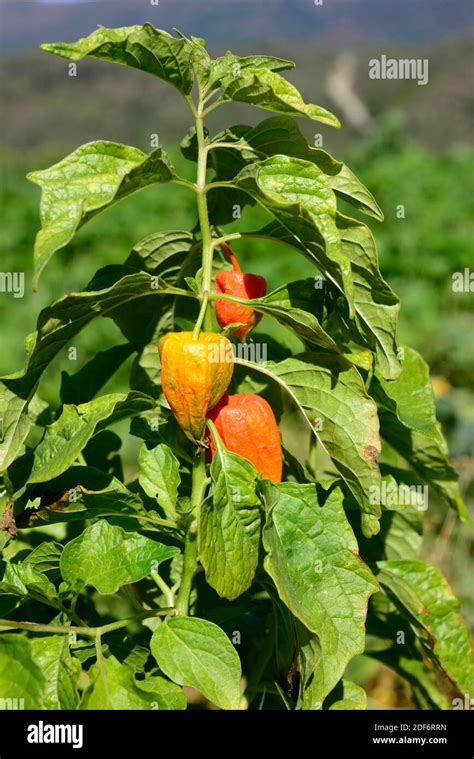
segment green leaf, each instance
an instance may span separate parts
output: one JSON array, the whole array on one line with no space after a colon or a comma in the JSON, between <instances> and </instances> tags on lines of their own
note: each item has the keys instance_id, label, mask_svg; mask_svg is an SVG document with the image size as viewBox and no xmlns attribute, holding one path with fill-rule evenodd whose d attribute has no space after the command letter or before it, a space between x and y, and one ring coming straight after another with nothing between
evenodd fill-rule
<instances>
[{"instance_id":1,"label":"green leaf","mask_svg":"<svg viewBox=\"0 0 474 759\"><path fill-rule=\"evenodd\" d=\"M255 492L257 472L251 461L228 451L223 444L217 432L213 428L213 436L216 446L210 471L213 488L212 494L202 503L199 522L199 558L206 571L206 579L219 595L230 600L235 599L249 588L252 583L258 563L260 524L259 499Z\"/></svg>"},{"instance_id":2,"label":"green leaf","mask_svg":"<svg viewBox=\"0 0 474 759\"><path fill-rule=\"evenodd\" d=\"M40 487L41 497L44 502L34 513L33 522L25 525L29 527L62 522L93 520L103 517L109 517L111 522L134 529L144 526L144 522L152 522L153 512L147 512L140 498L114 477L92 467L74 466L62 475ZM65 492L66 498L54 504L54 508L50 508L52 494L56 499ZM24 563L28 562L28 556Z\"/></svg>"},{"instance_id":3,"label":"green leaf","mask_svg":"<svg viewBox=\"0 0 474 759\"><path fill-rule=\"evenodd\" d=\"M367 707L367 697L363 688L356 684L346 679L342 679L327 698L323 707L330 710L365 710Z\"/></svg>"},{"instance_id":4,"label":"green leaf","mask_svg":"<svg viewBox=\"0 0 474 759\"><path fill-rule=\"evenodd\" d=\"M363 369L368 372L371 371L373 364L373 354L369 351L359 351L357 352L350 352L352 353L345 352L344 355L346 359L357 367Z\"/></svg>"},{"instance_id":5,"label":"green leaf","mask_svg":"<svg viewBox=\"0 0 474 759\"><path fill-rule=\"evenodd\" d=\"M111 430L104 429L94 435L83 450L82 454L87 464L91 464L105 473L113 476L123 481L123 469L119 451L122 447L122 441L119 435Z\"/></svg>"},{"instance_id":6,"label":"green leaf","mask_svg":"<svg viewBox=\"0 0 474 759\"><path fill-rule=\"evenodd\" d=\"M70 467L101 423L109 425L123 418L135 415L154 407L154 400L140 393L132 392L128 394L117 393L104 396L78 406L64 405L61 417L46 429L45 436L34 451L32 468L28 482L42 482L53 479Z\"/></svg>"},{"instance_id":7,"label":"green leaf","mask_svg":"<svg viewBox=\"0 0 474 759\"><path fill-rule=\"evenodd\" d=\"M217 179L222 180L232 180L244 165L254 161L255 157L266 158L281 154L313 162L327 175L329 184L337 195L350 203L363 212L381 221L383 220L383 213L372 195L345 164L336 160L324 150L310 146L293 118L286 116L275 116L264 120L254 128L241 125L224 130L213 138L212 142L236 143L235 149L217 148L212 153L215 164Z\"/></svg>"},{"instance_id":8,"label":"green leaf","mask_svg":"<svg viewBox=\"0 0 474 759\"><path fill-rule=\"evenodd\" d=\"M185 461L192 464L194 452L192 445L180 427L171 413L161 407L159 411L166 411L163 416L154 415L148 418L144 416L131 420L130 433L148 443L156 445L164 442L171 447L180 460Z\"/></svg>"},{"instance_id":9,"label":"green leaf","mask_svg":"<svg viewBox=\"0 0 474 759\"><path fill-rule=\"evenodd\" d=\"M300 458L287 449L285 446L282 445L284 462L284 475L283 479L287 481L287 476L292 477L296 482L303 483L309 483L314 481L314 475L309 470L305 462L301 462Z\"/></svg>"},{"instance_id":10,"label":"green leaf","mask_svg":"<svg viewBox=\"0 0 474 759\"><path fill-rule=\"evenodd\" d=\"M125 663L120 663L114 656L103 659L103 671L97 663L90 670L92 685L85 695L81 703L81 710L186 710L186 700L181 688L159 676L149 676L144 680L136 680L134 670Z\"/></svg>"},{"instance_id":11,"label":"green leaf","mask_svg":"<svg viewBox=\"0 0 474 759\"><path fill-rule=\"evenodd\" d=\"M460 604L446 581L437 569L420 561L400 560L379 562L378 580L400 610L404 612L427 653L434 658L447 675L459 688L461 693L474 694L474 658L468 630L459 612Z\"/></svg>"},{"instance_id":12,"label":"green leaf","mask_svg":"<svg viewBox=\"0 0 474 759\"><path fill-rule=\"evenodd\" d=\"M277 71L293 69L295 65L292 61L265 55L252 55L241 57L227 51L224 55L214 60L210 61L206 74L203 80L209 90L215 89L222 84L222 80L226 77L235 77L243 71L258 69L266 69L270 71Z\"/></svg>"},{"instance_id":13,"label":"green leaf","mask_svg":"<svg viewBox=\"0 0 474 759\"><path fill-rule=\"evenodd\" d=\"M429 670L421 657L417 658L403 655L396 644L389 652L381 652L371 656L392 669L410 684L415 701L419 709L426 710L444 710L452 708L452 704L440 690L435 674Z\"/></svg>"},{"instance_id":14,"label":"green leaf","mask_svg":"<svg viewBox=\"0 0 474 759\"><path fill-rule=\"evenodd\" d=\"M296 709L315 710L322 708L322 701L317 698L317 692L313 695L309 687L321 657L321 648L318 636L307 629L290 611L280 600L273 585L266 587L273 602L275 617L275 653L279 672L282 679L288 696L292 697L296 704Z\"/></svg>"},{"instance_id":15,"label":"green leaf","mask_svg":"<svg viewBox=\"0 0 474 759\"><path fill-rule=\"evenodd\" d=\"M60 567L63 578L71 586L78 584L91 585L102 594L111 594L116 592L121 586L139 581L149 574L158 564L171 558L180 552L177 548L164 545L136 533L129 533L101 519L89 527L78 537L66 544L61 557Z\"/></svg>"},{"instance_id":16,"label":"green leaf","mask_svg":"<svg viewBox=\"0 0 474 759\"><path fill-rule=\"evenodd\" d=\"M39 665L46 678L46 689L44 695L44 708L50 710L75 710L79 702L77 684L81 668L80 662L70 654L68 635L54 635L50 636L32 638L30 642L32 653L35 663Z\"/></svg>"},{"instance_id":17,"label":"green leaf","mask_svg":"<svg viewBox=\"0 0 474 759\"><path fill-rule=\"evenodd\" d=\"M375 241L369 228L364 224L339 215L337 222L341 238L343 252L350 259L354 294L355 319L352 323L346 318L345 325L355 342L363 345L375 352L375 365L381 375L388 380L394 380L399 376L401 368L396 338L398 314L400 306L399 299L384 280L380 272Z\"/></svg>"},{"instance_id":18,"label":"green leaf","mask_svg":"<svg viewBox=\"0 0 474 759\"><path fill-rule=\"evenodd\" d=\"M382 512L380 533L369 540L358 534L357 526L353 528L358 536L359 548L366 561L373 562L383 559L419 559L422 543L424 502L419 506L412 502L420 492L417 488L420 481L416 478L412 479L411 472L400 470L396 479L392 476L383 477L378 500L383 507Z\"/></svg>"},{"instance_id":19,"label":"green leaf","mask_svg":"<svg viewBox=\"0 0 474 759\"><path fill-rule=\"evenodd\" d=\"M34 659L30 640L17 634L4 633L0 637L0 693L2 698L14 700L12 707L29 710L42 709L44 695L47 685L46 677L41 667ZM22 698L23 703L15 701Z\"/></svg>"},{"instance_id":20,"label":"green leaf","mask_svg":"<svg viewBox=\"0 0 474 759\"><path fill-rule=\"evenodd\" d=\"M5 593L13 595L17 595L25 598L33 593L41 596L47 599L53 599L57 597L57 592L56 588L46 575L39 571L33 566L27 563L16 564L10 563L6 563L3 580L0 584L0 590Z\"/></svg>"},{"instance_id":21,"label":"green leaf","mask_svg":"<svg viewBox=\"0 0 474 759\"><path fill-rule=\"evenodd\" d=\"M135 673L144 673L147 667L147 663L150 655L150 651L148 647L144 647L139 645L133 645L133 639L129 638L126 632L122 637L119 632L119 643L118 645L120 649L127 652L127 654L123 660L123 662L132 668ZM115 647L114 642L112 640L112 646Z\"/></svg>"},{"instance_id":22,"label":"green leaf","mask_svg":"<svg viewBox=\"0 0 474 759\"><path fill-rule=\"evenodd\" d=\"M71 645L74 655L82 665L90 659L95 659L97 656L97 651L94 641L83 639L75 642L77 643ZM104 655L109 652L109 645L103 642L101 644L101 649Z\"/></svg>"},{"instance_id":23,"label":"green leaf","mask_svg":"<svg viewBox=\"0 0 474 759\"><path fill-rule=\"evenodd\" d=\"M193 48L184 38L175 38L165 31L155 28L148 22L141 26L134 26L111 29L100 27L86 38L82 38L72 43L52 43L40 45L43 50L73 61L78 61L88 55L109 62L133 67L154 75L174 86L185 95L190 93L193 85L192 64Z\"/></svg>"},{"instance_id":24,"label":"green leaf","mask_svg":"<svg viewBox=\"0 0 474 759\"><path fill-rule=\"evenodd\" d=\"M126 264L154 275L159 275L165 279L168 279L179 271L194 242L194 236L188 231L168 231L155 233L145 238L136 244L126 260Z\"/></svg>"},{"instance_id":25,"label":"green leaf","mask_svg":"<svg viewBox=\"0 0 474 759\"><path fill-rule=\"evenodd\" d=\"M406 460L421 480L438 491L457 512L464 521L472 525L472 520L461 496L457 482L457 474L449 463L447 446L437 421L434 397L429 377L429 370L423 359L413 349L403 347L402 371L398 379L393 382L386 382L379 374L375 374L369 390L378 403L382 437Z\"/></svg>"},{"instance_id":26,"label":"green leaf","mask_svg":"<svg viewBox=\"0 0 474 759\"><path fill-rule=\"evenodd\" d=\"M22 562L23 566L32 566L34 570L42 573L51 572L59 574L59 562L63 547L60 543L45 540L37 546L26 556Z\"/></svg>"},{"instance_id":27,"label":"green leaf","mask_svg":"<svg viewBox=\"0 0 474 759\"><path fill-rule=\"evenodd\" d=\"M162 391L160 379L161 375L161 363L157 346L158 340L154 340L145 346L133 362L130 374L130 387L134 390L138 390L158 399L162 396ZM170 331L172 331L172 325Z\"/></svg>"},{"instance_id":28,"label":"green leaf","mask_svg":"<svg viewBox=\"0 0 474 759\"><path fill-rule=\"evenodd\" d=\"M82 404L92 400L95 396L133 352L133 347L128 344L122 344L99 352L78 371L71 376L64 370L61 374L61 381L60 396L62 404Z\"/></svg>"},{"instance_id":29,"label":"green leaf","mask_svg":"<svg viewBox=\"0 0 474 759\"><path fill-rule=\"evenodd\" d=\"M314 279L307 279L293 282L281 286L264 297L249 300L233 297L233 301L252 307L259 312L270 316L291 330L310 345L318 345L332 351L339 352L338 346L322 327L317 316L322 310L321 295L318 299L318 291L314 288Z\"/></svg>"},{"instance_id":30,"label":"green leaf","mask_svg":"<svg viewBox=\"0 0 474 759\"><path fill-rule=\"evenodd\" d=\"M97 214L125 197L152 184L168 182L176 175L165 153L159 148L147 155L139 149L111 142L97 141L81 146L68 156L48 169L29 173L27 178L42 187L41 210L42 228L36 237L34 257L35 263L34 288L40 275L54 252L68 244L78 229Z\"/></svg>"},{"instance_id":31,"label":"green leaf","mask_svg":"<svg viewBox=\"0 0 474 759\"><path fill-rule=\"evenodd\" d=\"M293 118L281 116L267 119L254 128L240 125L225 130L217 135L212 142L236 143L235 149L215 148L212 155L217 181L231 181L247 165L257 158L271 157L279 153L313 162L327 175L327 182L337 195L364 212L382 221L383 215L374 198L345 165L335 160L323 150L309 147ZM359 231L349 230L348 237L344 240L344 225L337 221L341 228L343 252L350 258L353 270L356 324L350 323L347 328L369 348L377 351L379 364L387 378L395 378L400 370L396 354L395 335L399 301L382 278L378 266L375 244L369 230L364 227ZM241 207L250 201L241 191L220 188L219 193L210 193L210 209L213 220L219 224L231 220L230 211L237 202ZM300 249L316 263L322 271L326 271L328 267L315 243L322 240L312 240L306 229L303 238L292 221L291 227L296 236L283 241ZM279 231L273 230L275 239L288 237L288 229L283 227ZM336 283L339 288L341 284L337 275Z\"/></svg>"},{"instance_id":32,"label":"green leaf","mask_svg":"<svg viewBox=\"0 0 474 759\"><path fill-rule=\"evenodd\" d=\"M0 417L2 432L2 439L0 443L0 471L4 471L16 458L25 452L24 442L35 423L30 415L28 406L34 395L34 391L28 394L27 401L10 389L9 384L0 381Z\"/></svg>"},{"instance_id":33,"label":"green leaf","mask_svg":"<svg viewBox=\"0 0 474 759\"><path fill-rule=\"evenodd\" d=\"M347 165L342 164L340 171L336 174L329 177L329 183L338 197L352 205L359 211L380 221L384 221L384 215L380 207L371 193L360 181Z\"/></svg>"},{"instance_id":34,"label":"green leaf","mask_svg":"<svg viewBox=\"0 0 474 759\"><path fill-rule=\"evenodd\" d=\"M151 651L161 670L176 683L193 687L200 691L205 697L222 709L235 710L239 708L240 700L240 687L241 669L239 657L224 631L213 623L194 617L177 616L166 620L155 630L151 642Z\"/></svg>"},{"instance_id":35,"label":"green leaf","mask_svg":"<svg viewBox=\"0 0 474 759\"><path fill-rule=\"evenodd\" d=\"M180 465L178 460L170 448L164 444L159 445L151 449L147 448L146 444L143 444L140 449L138 458L139 476L140 485L149 497L157 500L160 505L169 516L176 518L176 504L178 497L178 489L180 482L180 476L179 471Z\"/></svg>"},{"instance_id":36,"label":"green leaf","mask_svg":"<svg viewBox=\"0 0 474 759\"><path fill-rule=\"evenodd\" d=\"M385 411L396 416L399 422L409 429L429 437L436 437L438 433L434 396L430 380L429 368L421 356L414 350L408 347L402 347L402 370L396 382L386 381L377 371L371 384L371 393L379 406Z\"/></svg>"},{"instance_id":37,"label":"green leaf","mask_svg":"<svg viewBox=\"0 0 474 759\"><path fill-rule=\"evenodd\" d=\"M232 72L230 75L223 77L221 84L221 95L224 100L230 100L252 104L258 107L280 113L285 113L318 121L340 128L340 122L332 113L319 106L305 103L299 91L290 83L277 73L266 68L259 68L245 68L236 75Z\"/></svg>"},{"instance_id":38,"label":"green leaf","mask_svg":"<svg viewBox=\"0 0 474 759\"><path fill-rule=\"evenodd\" d=\"M282 155L277 155L262 161L253 163L245 167L229 185L245 190L273 215L284 228L300 237L302 226L321 251L321 268L331 280L335 282L346 295L349 304L353 303L353 289L350 262L346 255L342 253L340 236L336 223L336 199L325 174L314 163L307 161Z\"/></svg>"},{"instance_id":39,"label":"green leaf","mask_svg":"<svg viewBox=\"0 0 474 759\"><path fill-rule=\"evenodd\" d=\"M0 385L0 415L3 419L3 439L0 445L0 471L5 470L21 452L24 441L34 423L28 414L29 405L33 397L41 375L55 357L81 329L98 316L111 315L118 306L149 296L158 296L175 292L171 289L163 288L154 289L154 280L148 273L136 272L95 290L91 287L86 291L67 295L41 311L38 320L32 348L29 353L26 366L22 371L2 378Z\"/></svg>"},{"instance_id":40,"label":"green leaf","mask_svg":"<svg viewBox=\"0 0 474 759\"><path fill-rule=\"evenodd\" d=\"M142 297L137 301L126 302L113 310L109 315L117 325L126 339L130 342L139 355L135 358L132 368L139 359L140 353L153 342L156 351L159 336L165 332L173 329L173 314L177 307L176 300L172 294L184 294L183 290L176 290L175 293L166 294L163 290L164 297L157 301L147 297ZM165 280L160 280L161 286L165 286Z\"/></svg>"},{"instance_id":41,"label":"green leaf","mask_svg":"<svg viewBox=\"0 0 474 759\"><path fill-rule=\"evenodd\" d=\"M428 710L433 709L450 709L452 705L440 690L438 673L430 667L427 658L423 656L417 637L410 628L405 618L396 610L386 594L382 591L373 596L370 602L367 623L366 654L392 669L410 684L415 702L420 709ZM403 642L401 636L403 632Z\"/></svg>"},{"instance_id":42,"label":"green leaf","mask_svg":"<svg viewBox=\"0 0 474 759\"><path fill-rule=\"evenodd\" d=\"M350 320L351 312L350 304L338 303L337 309L332 312L331 319L343 324L347 337L375 352L377 368L385 379L397 379L401 369L396 340L397 321L399 308L399 300L383 279L379 270L375 243L371 232L366 226L355 221L339 215L337 221L343 252L350 262L353 293L354 320ZM272 223L251 236L269 238L293 246L314 263L322 271L329 275L328 265L321 257L320 242L314 239L308 225L301 224L299 228L291 224ZM328 277L344 295L343 287L337 276ZM326 329L330 332L330 327L326 324Z\"/></svg>"},{"instance_id":43,"label":"green leaf","mask_svg":"<svg viewBox=\"0 0 474 759\"><path fill-rule=\"evenodd\" d=\"M357 543L344 512L341 491L337 487L327 494L314 484L282 483L276 486L266 483L264 495L267 508L267 519L263 534L264 547L267 554L264 561L265 568L275 583L280 597L293 614L311 631L318 636L321 652L315 665L311 688L313 700L322 702L342 676L349 660L364 650L364 627L368 598L378 587L371 572L358 556Z\"/></svg>"},{"instance_id":44,"label":"green leaf","mask_svg":"<svg viewBox=\"0 0 474 759\"><path fill-rule=\"evenodd\" d=\"M185 710L187 706L186 698L181 688L163 677L151 675L147 675L146 679L139 681L139 686L141 691L145 691L152 699L152 709L157 710Z\"/></svg>"},{"instance_id":45,"label":"green leaf","mask_svg":"<svg viewBox=\"0 0 474 759\"><path fill-rule=\"evenodd\" d=\"M363 515L362 521L364 534L369 537L379 530L380 505L369 497L374 488L380 488L380 473L376 463L380 451L379 427L376 406L366 393L364 385L358 371L342 357L333 354L313 353L304 353L277 363L253 364L238 358L237 363L250 367L271 377L288 393L313 433L331 458L334 465L358 503Z\"/></svg>"},{"instance_id":46,"label":"green leaf","mask_svg":"<svg viewBox=\"0 0 474 759\"><path fill-rule=\"evenodd\" d=\"M121 490L111 487L111 489L96 493L85 492L80 494L75 504L60 512L53 512L50 521L60 521L95 520L99 518L106 517L111 524L116 524L128 530L137 529L144 529L152 524L154 512L146 511L140 499L134 494L125 489Z\"/></svg>"}]
</instances>

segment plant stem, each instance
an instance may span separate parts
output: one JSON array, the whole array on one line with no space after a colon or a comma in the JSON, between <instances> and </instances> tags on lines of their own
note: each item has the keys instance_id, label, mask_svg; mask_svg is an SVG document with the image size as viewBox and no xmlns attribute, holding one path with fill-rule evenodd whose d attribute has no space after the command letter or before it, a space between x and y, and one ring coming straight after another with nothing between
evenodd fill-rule
<instances>
[{"instance_id":1,"label":"plant stem","mask_svg":"<svg viewBox=\"0 0 474 759\"><path fill-rule=\"evenodd\" d=\"M35 600L56 610L62 612L70 619L71 619L79 625L82 623L79 617L75 613L74 611L69 609L62 604L59 600L57 601L47 598L41 594L30 591L30 597Z\"/></svg>"},{"instance_id":2,"label":"plant stem","mask_svg":"<svg viewBox=\"0 0 474 759\"><path fill-rule=\"evenodd\" d=\"M196 188L195 184L186 180L180 179L172 179L170 183L180 186L182 186L193 191L194 192L196 192Z\"/></svg>"},{"instance_id":3,"label":"plant stem","mask_svg":"<svg viewBox=\"0 0 474 759\"><path fill-rule=\"evenodd\" d=\"M88 637L96 638L98 634L102 635L127 626L138 620L159 616L166 616L174 612L175 608L164 608L146 611L132 617L97 627L72 626L48 624L29 622L15 621L4 619L0 619L0 627L15 629L19 629L34 632L43 632L53 634L65 634L74 633Z\"/></svg>"},{"instance_id":4,"label":"plant stem","mask_svg":"<svg viewBox=\"0 0 474 759\"><path fill-rule=\"evenodd\" d=\"M104 663L104 659L102 649L102 637L99 629L96 634L95 639L96 660L99 667L102 682L107 703L110 705L110 700L109 696L107 679L105 671Z\"/></svg>"},{"instance_id":5,"label":"plant stem","mask_svg":"<svg viewBox=\"0 0 474 759\"><path fill-rule=\"evenodd\" d=\"M183 572L180 586L175 605L177 613L185 615L188 614L190 596L194 577L197 570L197 523L201 504L204 497L207 482L205 460L205 452L203 450L196 454L193 464L192 481L191 508L191 514L185 542Z\"/></svg>"},{"instance_id":6,"label":"plant stem","mask_svg":"<svg viewBox=\"0 0 474 759\"><path fill-rule=\"evenodd\" d=\"M204 115L208 115L210 113L216 108L220 106L224 102L219 96L219 98L209 105L204 112Z\"/></svg>"},{"instance_id":7,"label":"plant stem","mask_svg":"<svg viewBox=\"0 0 474 759\"><path fill-rule=\"evenodd\" d=\"M179 614L188 615L189 604L193 581L197 568L197 533L194 525L190 526L186 538L184 557L183 573L180 587L176 601L176 609Z\"/></svg>"},{"instance_id":8,"label":"plant stem","mask_svg":"<svg viewBox=\"0 0 474 759\"><path fill-rule=\"evenodd\" d=\"M221 237L212 239L212 245L213 249L222 245L222 243L235 239L239 239L243 236L239 231L234 233L230 233Z\"/></svg>"},{"instance_id":9,"label":"plant stem","mask_svg":"<svg viewBox=\"0 0 474 759\"><path fill-rule=\"evenodd\" d=\"M196 186L197 207L202 243L202 280L200 296L201 300L201 309L193 331L193 340L198 340L202 325L206 331L212 331L212 314L209 305L212 283L212 265L214 249L208 211L206 178L208 151L206 144L203 119L204 115L204 95L200 87L197 109L189 98L188 102L195 118L195 123L198 152ZM187 615L194 577L198 567L197 536L197 527L201 503L204 497L207 484L205 457L205 452L201 449L194 455L192 477L191 510L186 532L182 576L175 606L177 613Z\"/></svg>"},{"instance_id":10,"label":"plant stem","mask_svg":"<svg viewBox=\"0 0 474 759\"><path fill-rule=\"evenodd\" d=\"M192 339L198 339L202 323L207 331L212 330L212 315L207 301L212 285L212 263L213 255L212 238L208 213L206 180L207 160L208 151L206 147L202 111L201 95L195 118L196 132L198 147L197 178L196 182L197 192L197 206L202 242L202 285L201 289L202 307Z\"/></svg>"},{"instance_id":11,"label":"plant stem","mask_svg":"<svg viewBox=\"0 0 474 759\"><path fill-rule=\"evenodd\" d=\"M150 574L152 579L160 590L161 590L166 602L170 607L174 607L174 594L172 590L165 581L164 581L156 570L152 570Z\"/></svg>"},{"instance_id":12,"label":"plant stem","mask_svg":"<svg viewBox=\"0 0 474 759\"><path fill-rule=\"evenodd\" d=\"M207 310L209 299L209 290L205 290L203 297L201 307L193 332L193 340L198 340L202 325L206 317Z\"/></svg>"},{"instance_id":13,"label":"plant stem","mask_svg":"<svg viewBox=\"0 0 474 759\"><path fill-rule=\"evenodd\" d=\"M220 245L226 252L235 272L241 273L242 271L239 263L235 255L231 249L226 242L221 242Z\"/></svg>"}]
</instances>

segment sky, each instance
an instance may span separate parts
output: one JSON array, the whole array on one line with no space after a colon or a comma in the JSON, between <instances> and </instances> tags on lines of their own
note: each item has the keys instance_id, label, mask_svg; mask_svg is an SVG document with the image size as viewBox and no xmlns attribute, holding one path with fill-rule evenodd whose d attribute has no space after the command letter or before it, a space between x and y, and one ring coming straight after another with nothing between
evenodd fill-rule
<instances>
[{"instance_id":1,"label":"sky","mask_svg":"<svg viewBox=\"0 0 474 759\"><path fill-rule=\"evenodd\" d=\"M58 5L78 4L81 3L94 2L94 0L35 0L33 1L39 4Z\"/></svg>"}]
</instances>

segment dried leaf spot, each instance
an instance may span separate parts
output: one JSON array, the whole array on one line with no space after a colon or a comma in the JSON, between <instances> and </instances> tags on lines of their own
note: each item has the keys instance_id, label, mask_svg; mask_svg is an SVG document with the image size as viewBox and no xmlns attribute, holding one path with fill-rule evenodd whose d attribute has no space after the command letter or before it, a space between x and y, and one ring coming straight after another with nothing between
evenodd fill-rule
<instances>
[{"instance_id":1,"label":"dried leaf spot","mask_svg":"<svg viewBox=\"0 0 474 759\"><path fill-rule=\"evenodd\" d=\"M378 464L379 451L375 446L369 445L365 447L363 452L364 458L366 458L375 469Z\"/></svg>"},{"instance_id":2,"label":"dried leaf spot","mask_svg":"<svg viewBox=\"0 0 474 759\"><path fill-rule=\"evenodd\" d=\"M15 537L17 530L13 513L13 506L11 505L6 508L3 514L0 526L0 530L7 531L11 537Z\"/></svg>"}]
</instances>

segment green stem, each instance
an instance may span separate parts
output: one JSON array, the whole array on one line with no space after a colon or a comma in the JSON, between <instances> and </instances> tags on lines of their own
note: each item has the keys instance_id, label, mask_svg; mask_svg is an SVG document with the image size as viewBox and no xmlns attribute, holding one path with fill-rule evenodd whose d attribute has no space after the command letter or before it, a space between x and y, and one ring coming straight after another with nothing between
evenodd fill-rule
<instances>
[{"instance_id":1,"label":"green stem","mask_svg":"<svg viewBox=\"0 0 474 759\"><path fill-rule=\"evenodd\" d=\"M101 636L110 632L126 627L136 621L157 616L166 616L176 611L174 608L163 608L143 612L132 617L97 627L71 626L15 621L4 619L0 619L0 627L23 630L33 632L42 632L54 634L65 634L74 633L88 637L95 638L98 634Z\"/></svg>"},{"instance_id":2,"label":"green stem","mask_svg":"<svg viewBox=\"0 0 474 759\"><path fill-rule=\"evenodd\" d=\"M195 575L198 567L197 540L197 525L201 504L205 494L207 483L205 460L205 451L201 450L196 455L193 463L191 505L191 514L185 542L183 572L180 586L175 605L177 613L185 615L188 614L189 604L193 581Z\"/></svg>"},{"instance_id":3,"label":"green stem","mask_svg":"<svg viewBox=\"0 0 474 759\"><path fill-rule=\"evenodd\" d=\"M206 190L207 150L205 139L202 111L202 103L200 99L195 118L196 132L198 147L197 178L196 182L197 192L197 206L202 242L202 286L201 290L202 308L193 335L193 339L198 339L202 323L207 331L212 331L212 315L207 302L212 285L212 265L213 255L212 238L209 220Z\"/></svg>"},{"instance_id":4,"label":"green stem","mask_svg":"<svg viewBox=\"0 0 474 759\"><path fill-rule=\"evenodd\" d=\"M82 622L75 612L69 609L63 604L58 600L49 599L39 593L35 593L34 591L30 591L30 598L39 602L56 610L64 613L67 617L75 622L80 625Z\"/></svg>"},{"instance_id":5,"label":"green stem","mask_svg":"<svg viewBox=\"0 0 474 759\"><path fill-rule=\"evenodd\" d=\"M212 238L212 248L214 249L218 247L223 243L236 239L240 239L242 237L242 233L236 232L234 233L230 233L226 235L216 238Z\"/></svg>"},{"instance_id":6,"label":"green stem","mask_svg":"<svg viewBox=\"0 0 474 759\"><path fill-rule=\"evenodd\" d=\"M155 569L149 573L152 579L160 590L161 590L166 602L170 607L174 607L174 594L172 590Z\"/></svg>"},{"instance_id":7,"label":"green stem","mask_svg":"<svg viewBox=\"0 0 474 759\"><path fill-rule=\"evenodd\" d=\"M98 630L95 637L96 660L99 667L102 682L107 703L110 705L110 700L109 696L107 679L105 670L103 653L102 650L102 634Z\"/></svg>"},{"instance_id":8,"label":"green stem","mask_svg":"<svg viewBox=\"0 0 474 759\"><path fill-rule=\"evenodd\" d=\"M186 180L182 179L174 179L169 182L171 183L180 186L182 186L193 191L194 192L196 192L196 188L195 184Z\"/></svg>"},{"instance_id":9,"label":"green stem","mask_svg":"<svg viewBox=\"0 0 474 759\"><path fill-rule=\"evenodd\" d=\"M207 184L205 189L206 191L207 192L213 189L220 188L235 188L235 185L230 181L212 181Z\"/></svg>"},{"instance_id":10,"label":"green stem","mask_svg":"<svg viewBox=\"0 0 474 759\"><path fill-rule=\"evenodd\" d=\"M212 104L207 107L203 114L205 116L206 116L210 113L216 108L220 106L224 102L219 96L219 98L212 103Z\"/></svg>"},{"instance_id":11,"label":"green stem","mask_svg":"<svg viewBox=\"0 0 474 759\"><path fill-rule=\"evenodd\" d=\"M176 601L176 609L179 614L188 615L189 604L193 581L197 568L197 534L194 526L190 526L186 538L184 558L183 574L180 587Z\"/></svg>"},{"instance_id":12,"label":"green stem","mask_svg":"<svg viewBox=\"0 0 474 759\"><path fill-rule=\"evenodd\" d=\"M205 290L203 297L201 307L193 332L193 340L198 340L202 325L206 317L209 298L209 291Z\"/></svg>"}]
</instances>

